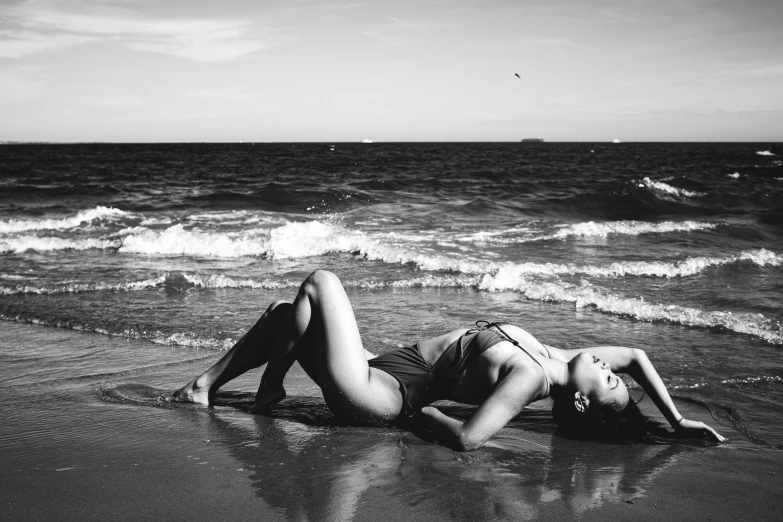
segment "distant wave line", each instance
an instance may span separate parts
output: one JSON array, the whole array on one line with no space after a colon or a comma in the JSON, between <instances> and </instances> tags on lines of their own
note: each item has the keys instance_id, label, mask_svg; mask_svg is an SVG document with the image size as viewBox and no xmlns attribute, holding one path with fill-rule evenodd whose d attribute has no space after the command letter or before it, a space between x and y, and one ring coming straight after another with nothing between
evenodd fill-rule
<instances>
[{"instance_id":1,"label":"distant wave line","mask_svg":"<svg viewBox=\"0 0 783 522\"><path fill-rule=\"evenodd\" d=\"M743 262L750 262L758 266L783 266L783 255L762 248L722 257L693 257L674 262L650 261L616 262L603 266L525 262L521 263L482 263L465 261L455 265L437 255L428 262L417 261L417 268L433 271L452 270L463 274L454 276L431 275L393 282L346 281L345 285L358 286L367 289L389 286L403 287L407 285L426 287L477 287L480 278L487 276L513 283L528 276L582 275L614 278L630 276L671 278L693 276L711 267ZM275 289L296 287L300 282L291 280L236 278L220 274L201 275L175 272L147 279L114 283L107 282L87 283L66 283L43 286L24 285L0 286L0 295L23 294L51 294L105 291L129 291L163 287ZM398 256L393 261L403 262ZM373 259L385 260L381 257Z\"/></svg>"},{"instance_id":2,"label":"distant wave line","mask_svg":"<svg viewBox=\"0 0 783 522\"><path fill-rule=\"evenodd\" d=\"M273 259L300 258L339 252L360 252L370 257L388 245L409 250L413 245L431 243L443 246L458 247L456 243L493 244L509 244L568 239L574 237L607 237L611 235L633 235L697 231L715 229L720 223L691 221L673 222L650 222L627 220L603 222L592 221L554 226L555 232L546 233L528 225L517 225L507 229L453 234L421 231L415 234L354 230L325 221L290 221L274 214L242 211L210 212L185 216L184 220L205 226L248 225L233 231L204 230L182 222L171 225L171 218L137 216L115 208L100 206L93 209L80 211L74 216L58 219L0 221L0 253L21 253L31 250L42 252L68 250L113 249L121 253L136 254L234 258L243 257L261 257ZM98 229L81 225L104 219L116 223L118 219L131 217L139 223L102 236L65 238L55 236L17 235L21 232L76 228L78 233L92 233Z\"/></svg>"},{"instance_id":3,"label":"distant wave line","mask_svg":"<svg viewBox=\"0 0 783 522\"><path fill-rule=\"evenodd\" d=\"M436 288L440 287L471 288L481 291L494 292L510 291L518 293L531 300L546 302L562 302L573 303L576 308L593 309L600 312L647 322L665 322L698 328L718 328L753 336L772 344L783 344L783 332L780 323L759 313L735 313L731 311L705 310L680 305L648 302L641 298L631 298L619 296L590 284L576 285L558 281L539 281L522 278L510 278L501 274L493 275L486 274L482 276L442 276L430 275L412 279L380 282L369 280L346 281L345 285L369 289L396 288ZM174 344L186 346L225 348L231 344L232 340L206 340L198 334L189 332L170 334L161 332L131 331L125 328L122 332L110 331L101 327L89 327L82 325L73 325L69 322L66 326L74 330L95 332L107 335L146 339L161 344ZM56 319L48 318L5 316L0 317L21 322L57 326L62 326ZM207 278L199 284L235 284L229 279ZM295 287L296 283L292 281L283 285Z\"/></svg>"},{"instance_id":4,"label":"distant wave line","mask_svg":"<svg viewBox=\"0 0 783 522\"><path fill-rule=\"evenodd\" d=\"M157 344L171 346L171 345L218 350L229 350L237 341L231 338L219 339L204 336L194 332L184 332L166 333L159 330L141 331L129 328L115 331L99 326L91 326L83 324L69 322L63 322L51 317L43 318L35 316L16 315L0 313L0 319L26 324L63 328L81 332L92 333L114 337L143 340Z\"/></svg>"},{"instance_id":5,"label":"distant wave line","mask_svg":"<svg viewBox=\"0 0 783 522\"><path fill-rule=\"evenodd\" d=\"M45 219L37 219L21 220L13 219L0 221L0 233L5 234L36 230L48 230L67 229L77 227L85 223L90 223L95 220L100 219L111 219L131 216L131 214L116 208L103 206L99 206L93 209L79 211L75 216L67 217L56 219L49 218Z\"/></svg>"},{"instance_id":6,"label":"distant wave line","mask_svg":"<svg viewBox=\"0 0 783 522\"><path fill-rule=\"evenodd\" d=\"M671 196L685 197L689 198L702 197L706 195L705 193L696 191L690 191L686 189L675 187L661 181L657 181L653 180L646 176L639 184L640 187L644 187Z\"/></svg>"},{"instance_id":7,"label":"distant wave line","mask_svg":"<svg viewBox=\"0 0 783 522\"><path fill-rule=\"evenodd\" d=\"M523 279L509 282L486 275L478 288L489 291L509 290L518 292L531 300L555 302L571 302L578 308L593 308L598 311L645 322L666 322L699 328L720 328L757 337L771 344L783 344L783 334L780 323L759 313L734 313L730 311L706 311L681 305L647 302L642 298L627 298L615 295L590 285L577 286L560 282L550 282L531 281Z\"/></svg>"}]
</instances>

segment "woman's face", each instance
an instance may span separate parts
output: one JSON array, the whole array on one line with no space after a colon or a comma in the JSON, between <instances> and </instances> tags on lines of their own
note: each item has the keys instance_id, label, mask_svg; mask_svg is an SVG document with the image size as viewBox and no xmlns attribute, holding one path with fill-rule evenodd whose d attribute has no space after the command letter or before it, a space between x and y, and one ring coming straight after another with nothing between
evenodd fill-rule
<instances>
[{"instance_id":1,"label":"woman's face","mask_svg":"<svg viewBox=\"0 0 783 522\"><path fill-rule=\"evenodd\" d=\"M625 407L630 399L624 382L611 371L608 363L602 361L586 352L582 352L573 358L569 363L569 371L571 383L592 402L600 405L613 404L615 410L619 411Z\"/></svg>"}]
</instances>

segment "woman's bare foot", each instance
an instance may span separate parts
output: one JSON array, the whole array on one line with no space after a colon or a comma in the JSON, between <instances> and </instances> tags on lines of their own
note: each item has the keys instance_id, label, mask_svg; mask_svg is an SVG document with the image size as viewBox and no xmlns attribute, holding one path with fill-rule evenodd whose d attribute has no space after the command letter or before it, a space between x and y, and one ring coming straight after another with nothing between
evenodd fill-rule
<instances>
[{"instance_id":1,"label":"woman's bare foot","mask_svg":"<svg viewBox=\"0 0 783 522\"><path fill-rule=\"evenodd\" d=\"M254 405L250 409L250 413L259 413L266 412L271 406L280 402L286 397L286 392L282 385L278 386L272 386L268 390L262 379L262 383L257 393Z\"/></svg>"},{"instance_id":2,"label":"woman's bare foot","mask_svg":"<svg viewBox=\"0 0 783 522\"><path fill-rule=\"evenodd\" d=\"M160 400L167 402L183 402L207 405L211 405L214 400L214 393L210 393L209 388L202 388L197 385L198 378L183 387L175 391L171 395L165 396L161 396Z\"/></svg>"}]
</instances>

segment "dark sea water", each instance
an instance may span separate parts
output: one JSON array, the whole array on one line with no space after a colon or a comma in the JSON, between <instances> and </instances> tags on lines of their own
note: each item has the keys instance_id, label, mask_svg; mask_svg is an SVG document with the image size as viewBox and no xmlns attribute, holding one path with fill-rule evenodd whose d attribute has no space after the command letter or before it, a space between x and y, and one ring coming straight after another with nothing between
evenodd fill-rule
<instances>
[{"instance_id":1,"label":"dark sea water","mask_svg":"<svg viewBox=\"0 0 783 522\"><path fill-rule=\"evenodd\" d=\"M523 327L548 344L574 349L603 343L645 348L674 395L708 405L716 421L744 433L750 446L783 447L783 151L770 144L445 143L323 144L12 145L0 147L0 318L157 343L160 363L172 364L171 344L183 360L230 347L273 299L292 298L302 278L317 267L335 271L349 290L367 350L378 353L484 319L504 320ZM49 378L114 371L107 361L69 353L67 344L46 355ZM7 385L31 386L41 379L41 357L0 354L15 370ZM138 367L155 363L156 355L128 354Z\"/></svg>"}]
</instances>

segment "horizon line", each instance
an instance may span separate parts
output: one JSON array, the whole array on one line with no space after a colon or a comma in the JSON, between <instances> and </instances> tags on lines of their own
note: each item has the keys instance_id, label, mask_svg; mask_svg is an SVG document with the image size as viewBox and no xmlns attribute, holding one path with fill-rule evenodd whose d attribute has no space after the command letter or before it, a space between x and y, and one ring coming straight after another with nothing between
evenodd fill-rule
<instances>
[{"instance_id":1,"label":"horizon line","mask_svg":"<svg viewBox=\"0 0 783 522\"><path fill-rule=\"evenodd\" d=\"M0 140L0 145L55 145L88 144L146 145L157 144L233 144L240 145L273 144L355 144L367 145L415 143L516 143L535 146L543 144L564 143L587 143L620 145L624 144L653 143L762 143L783 144L783 140L772 139L770 140L638 140L633 140L613 142L612 140L567 140L527 142L520 140L428 140L398 141L393 140L385 141L374 141L370 143L362 143L362 141L331 141L327 140L321 141L310 140L296 141L165 141L76 141L42 140Z\"/></svg>"}]
</instances>

